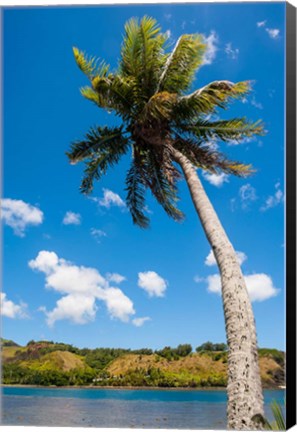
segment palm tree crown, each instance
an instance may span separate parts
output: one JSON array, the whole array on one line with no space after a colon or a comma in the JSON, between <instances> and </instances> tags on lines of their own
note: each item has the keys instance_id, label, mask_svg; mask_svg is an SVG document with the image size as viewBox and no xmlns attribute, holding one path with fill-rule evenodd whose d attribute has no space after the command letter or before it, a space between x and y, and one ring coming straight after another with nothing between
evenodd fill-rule
<instances>
[{"instance_id":1,"label":"palm tree crown","mask_svg":"<svg viewBox=\"0 0 297 432\"><path fill-rule=\"evenodd\" d=\"M90 58L77 48L73 49L77 64L89 79L91 85L81 89L81 94L101 108L112 111L122 118L121 127L97 127L90 130L83 140L73 143L67 154L72 164L85 160L85 171L81 186L81 192L88 194L92 191L94 180L99 180L109 167L119 162L120 158L132 148L132 161L126 177L127 205L131 213L134 223L144 228L148 226L149 220L144 212L146 191L148 188L170 217L176 220L182 220L183 214L177 207L177 181L181 176L174 160L173 152L178 149L194 166L216 174L222 172L239 176L246 176L252 172L250 165L230 161L211 144L212 140L239 141L245 137L263 133L263 126L259 121L254 123L242 118L235 118L228 120L212 120L211 116L218 108L226 109L231 100L244 97L250 90L249 82L215 81L189 94L185 94L194 81L196 70L202 65L206 47L202 36L197 34L184 34L179 38L171 52L165 52L168 45L168 35L162 33L155 20L149 17L144 17L140 20L133 18L126 23L118 70L112 73L108 64L95 58Z\"/></svg>"}]
</instances>

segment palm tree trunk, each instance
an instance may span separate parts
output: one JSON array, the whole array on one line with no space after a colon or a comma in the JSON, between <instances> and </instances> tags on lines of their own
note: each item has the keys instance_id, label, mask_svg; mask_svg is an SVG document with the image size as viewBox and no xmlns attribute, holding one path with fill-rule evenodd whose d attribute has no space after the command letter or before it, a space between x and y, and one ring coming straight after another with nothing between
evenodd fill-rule
<instances>
[{"instance_id":1,"label":"palm tree trunk","mask_svg":"<svg viewBox=\"0 0 297 432\"><path fill-rule=\"evenodd\" d=\"M244 278L233 247L228 238L209 199L197 174L196 170L188 159L179 151L172 149L173 158L181 167L188 185L193 202L208 240L214 253L221 275L222 296L228 347L228 383L227 387L228 401L227 413L228 419L228 428L239 430L261 429L259 421L264 415L262 390L258 359L257 340L254 317Z\"/></svg>"}]
</instances>

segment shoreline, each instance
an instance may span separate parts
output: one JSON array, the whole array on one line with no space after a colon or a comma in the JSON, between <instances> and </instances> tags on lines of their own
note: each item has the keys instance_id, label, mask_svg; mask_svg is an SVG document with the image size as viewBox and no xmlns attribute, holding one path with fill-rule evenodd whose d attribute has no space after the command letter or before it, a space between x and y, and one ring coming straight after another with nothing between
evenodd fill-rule
<instances>
[{"instance_id":1,"label":"shoreline","mask_svg":"<svg viewBox=\"0 0 297 432\"><path fill-rule=\"evenodd\" d=\"M72 389L103 390L105 389L110 390L143 390L180 391L225 391L228 389L225 387L197 387L193 388L185 387L173 387L133 386L94 386L90 385L80 386L75 385L71 386L58 386L52 385L48 386L44 386L25 384L1 384L1 388L24 388L57 389ZM267 387L263 388L263 391L268 390L268 391L277 390L286 390L286 386L279 386L277 387Z\"/></svg>"}]
</instances>

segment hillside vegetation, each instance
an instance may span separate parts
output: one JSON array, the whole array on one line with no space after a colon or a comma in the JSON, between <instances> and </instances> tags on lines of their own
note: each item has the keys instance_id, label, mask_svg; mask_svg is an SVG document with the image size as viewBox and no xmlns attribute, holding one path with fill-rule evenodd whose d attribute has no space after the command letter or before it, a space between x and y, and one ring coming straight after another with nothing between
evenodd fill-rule
<instances>
[{"instance_id":1,"label":"hillside vegetation","mask_svg":"<svg viewBox=\"0 0 297 432\"><path fill-rule=\"evenodd\" d=\"M2 340L3 384L51 385L62 386L71 385L114 386L183 387L225 387L227 383L227 352L225 344L213 344L208 342L196 348L196 352L192 352L192 347L188 344L180 345L176 348L166 347L161 350L155 351L147 348L135 350L104 348L88 349L89 348L80 349L67 344L44 341L31 341L25 346L20 346L11 341ZM275 388L284 384L284 353L275 349L259 349L259 356L260 367L263 386L267 388Z\"/></svg>"}]
</instances>

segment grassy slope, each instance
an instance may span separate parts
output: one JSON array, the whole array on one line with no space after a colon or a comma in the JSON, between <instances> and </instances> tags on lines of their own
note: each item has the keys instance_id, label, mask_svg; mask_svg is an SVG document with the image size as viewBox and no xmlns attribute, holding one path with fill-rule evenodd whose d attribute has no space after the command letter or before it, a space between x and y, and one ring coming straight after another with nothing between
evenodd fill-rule
<instances>
[{"instance_id":1,"label":"grassy slope","mask_svg":"<svg viewBox=\"0 0 297 432\"><path fill-rule=\"evenodd\" d=\"M227 364L225 360L225 356L217 360L213 359L213 353L209 353L195 354L182 358L169 361L157 355L142 355L128 354L120 358L113 361L107 368L111 375L116 376L123 375L141 369L157 368L171 376L189 378L189 377L206 379L211 376L222 377L227 378ZM278 384L273 377L274 374L281 374L282 368L276 361L267 354L267 356L260 356L259 362L263 385L267 387L272 387Z\"/></svg>"},{"instance_id":2,"label":"grassy slope","mask_svg":"<svg viewBox=\"0 0 297 432\"><path fill-rule=\"evenodd\" d=\"M14 358L17 351L21 351L25 352L26 350L26 348L25 347L13 346L7 346L2 347L2 356L3 362L10 360L11 360Z\"/></svg>"},{"instance_id":3,"label":"grassy slope","mask_svg":"<svg viewBox=\"0 0 297 432\"><path fill-rule=\"evenodd\" d=\"M57 351L49 353L42 356L38 359L30 360L25 360L20 362L20 366L27 367L36 370L51 370L68 371L74 369L89 369L85 363L83 357L77 355L66 351Z\"/></svg>"}]
</instances>

